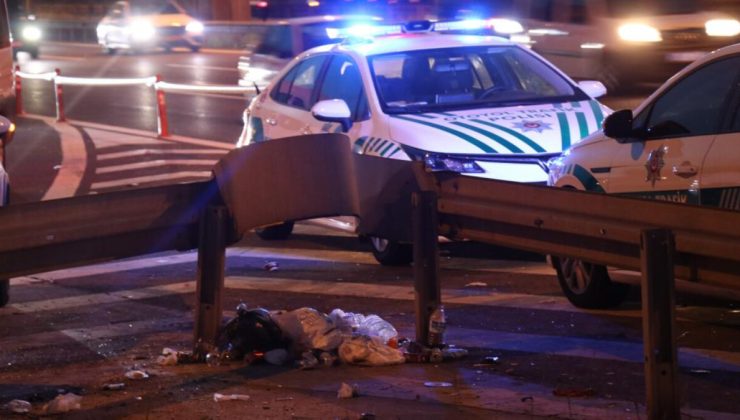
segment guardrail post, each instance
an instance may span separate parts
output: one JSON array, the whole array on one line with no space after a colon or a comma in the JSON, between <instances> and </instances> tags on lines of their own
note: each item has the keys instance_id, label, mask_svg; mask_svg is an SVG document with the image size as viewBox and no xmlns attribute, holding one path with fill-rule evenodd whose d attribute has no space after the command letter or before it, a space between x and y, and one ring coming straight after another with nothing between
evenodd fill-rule
<instances>
[{"instance_id":1,"label":"guardrail post","mask_svg":"<svg viewBox=\"0 0 740 420\"><path fill-rule=\"evenodd\" d=\"M20 75L20 66L16 64L14 75L15 84L16 104L16 115L23 115L24 111L23 107L22 86L22 78Z\"/></svg>"},{"instance_id":2,"label":"guardrail post","mask_svg":"<svg viewBox=\"0 0 740 420\"><path fill-rule=\"evenodd\" d=\"M56 68L55 70L56 76L53 81L54 85L56 110L57 122L62 122L66 120L64 109L63 96L63 85L57 82L57 77L61 74L60 69Z\"/></svg>"},{"instance_id":3,"label":"guardrail post","mask_svg":"<svg viewBox=\"0 0 740 420\"><path fill-rule=\"evenodd\" d=\"M227 208L223 206L208 206L201 218L199 233L198 256L198 275L196 291L197 304L195 318L193 354L201 360L205 359L206 354L215 348L222 319L222 293L224 286L224 274L226 239L226 226L228 218Z\"/></svg>"},{"instance_id":4,"label":"guardrail post","mask_svg":"<svg viewBox=\"0 0 740 420\"><path fill-rule=\"evenodd\" d=\"M416 342L428 344L429 326L429 319L432 313L441 303L441 289L439 275L437 197L436 192L429 191L414 192L412 196L413 218L412 222L413 232L413 249L414 275L416 302Z\"/></svg>"},{"instance_id":5,"label":"guardrail post","mask_svg":"<svg viewBox=\"0 0 740 420\"><path fill-rule=\"evenodd\" d=\"M680 419L680 404L678 392L677 357L675 334L675 290L674 267L675 241L671 231L664 229L648 229L641 232L642 296L642 309L647 409L648 419Z\"/></svg>"},{"instance_id":6,"label":"guardrail post","mask_svg":"<svg viewBox=\"0 0 740 420\"><path fill-rule=\"evenodd\" d=\"M165 96L165 92L158 88L157 84L162 81L161 75L157 74L156 77L156 82L154 88L156 93L157 105L157 112L158 134L159 137L169 137L169 129L167 115L167 110Z\"/></svg>"}]
</instances>

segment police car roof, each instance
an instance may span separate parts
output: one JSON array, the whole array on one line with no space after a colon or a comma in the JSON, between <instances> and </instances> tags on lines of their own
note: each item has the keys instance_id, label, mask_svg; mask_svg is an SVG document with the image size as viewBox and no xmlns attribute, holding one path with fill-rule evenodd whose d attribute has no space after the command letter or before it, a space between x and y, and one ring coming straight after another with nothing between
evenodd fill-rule
<instances>
[{"instance_id":1,"label":"police car roof","mask_svg":"<svg viewBox=\"0 0 740 420\"><path fill-rule=\"evenodd\" d=\"M265 20L259 21L257 20L248 22L251 24L264 25L306 25L319 23L350 20L351 21L355 20L360 21L382 21L381 18L369 15L322 15L320 16L314 16L290 18L285 19Z\"/></svg>"},{"instance_id":2,"label":"police car roof","mask_svg":"<svg viewBox=\"0 0 740 420\"><path fill-rule=\"evenodd\" d=\"M347 42L339 44L333 44L317 47L308 51L309 53L324 52L339 49L347 51L352 51L365 56L408 51L444 48L450 48L470 46L495 46L518 45L505 38L492 36L445 34L432 32L428 33L411 33L377 37L369 41Z\"/></svg>"}]
</instances>

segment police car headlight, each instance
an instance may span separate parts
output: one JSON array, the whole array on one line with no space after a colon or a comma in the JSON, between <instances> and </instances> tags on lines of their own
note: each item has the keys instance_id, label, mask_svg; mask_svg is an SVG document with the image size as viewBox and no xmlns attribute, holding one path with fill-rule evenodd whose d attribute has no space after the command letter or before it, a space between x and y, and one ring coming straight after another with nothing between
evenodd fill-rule
<instances>
[{"instance_id":1,"label":"police car headlight","mask_svg":"<svg viewBox=\"0 0 740 420\"><path fill-rule=\"evenodd\" d=\"M564 156L560 155L552 158L547 161L546 164L548 171L548 179L547 184L550 186L554 186L563 174L563 170L565 166L564 160Z\"/></svg>"},{"instance_id":2,"label":"police car headlight","mask_svg":"<svg viewBox=\"0 0 740 420\"><path fill-rule=\"evenodd\" d=\"M486 171L478 165L473 159L458 158L431 154L427 154L424 158L425 168L429 171L433 172L444 171L449 171L459 173L483 173Z\"/></svg>"},{"instance_id":3,"label":"police car headlight","mask_svg":"<svg viewBox=\"0 0 740 420\"><path fill-rule=\"evenodd\" d=\"M191 34L202 34L204 30L204 26L201 22L197 21L190 21L186 26L186 31Z\"/></svg>"},{"instance_id":4,"label":"police car headlight","mask_svg":"<svg viewBox=\"0 0 740 420\"><path fill-rule=\"evenodd\" d=\"M662 41L662 37L659 30L649 25L640 23L628 23L618 27L618 35L622 40L630 42L639 42L643 43L658 42Z\"/></svg>"},{"instance_id":5,"label":"police car headlight","mask_svg":"<svg viewBox=\"0 0 740 420\"><path fill-rule=\"evenodd\" d=\"M705 22L705 28L707 35L711 36L726 37L731 37L740 34L740 21L733 19L713 19Z\"/></svg>"},{"instance_id":6,"label":"police car headlight","mask_svg":"<svg viewBox=\"0 0 740 420\"><path fill-rule=\"evenodd\" d=\"M42 36L42 32L38 27L34 26L25 26L22 31L22 38L27 41L34 42L40 40Z\"/></svg>"}]
</instances>

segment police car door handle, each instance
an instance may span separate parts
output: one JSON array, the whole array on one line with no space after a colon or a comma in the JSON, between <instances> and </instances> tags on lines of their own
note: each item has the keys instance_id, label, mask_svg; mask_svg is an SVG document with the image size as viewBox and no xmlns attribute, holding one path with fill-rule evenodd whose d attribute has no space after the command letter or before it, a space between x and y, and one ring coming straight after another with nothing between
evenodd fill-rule
<instances>
[{"instance_id":1,"label":"police car door handle","mask_svg":"<svg viewBox=\"0 0 740 420\"><path fill-rule=\"evenodd\" d=\"M678 166L674 166L672 171L674 175L684 178L689 178L694 176L699 172L696 168L688 162L684 162Z\"/></svg>"},{"instance_id":2,"label":"police car door handle","mask_svg":"<svg viewBox=\"0 0 740 420\"><path fill-rule=\"evenodd\" d=\"M266 118L265 121L268 125L274 126L277 125L277 121L274 119L270 118Z\"/></svg>"}]
</instances>

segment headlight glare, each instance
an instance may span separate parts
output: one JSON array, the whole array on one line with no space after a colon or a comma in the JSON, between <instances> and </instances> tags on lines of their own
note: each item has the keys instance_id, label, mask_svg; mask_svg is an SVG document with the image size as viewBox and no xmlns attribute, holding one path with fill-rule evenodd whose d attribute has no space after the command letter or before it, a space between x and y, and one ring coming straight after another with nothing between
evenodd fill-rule
<instances>
[{"instance_id":1,"label":"headlight glare","mask_svg":"<svg viewBox=\"0 0 740 420\"><path fill-rule=\"evenodd\" d=\"M134 21L128 28L130 35L131 33L132 38L138 41L144 41L151 40L155 35L155 30L154 26L150 23L146 21Z\"/></svg>"},{"instance_id":2,"label":"headlight glare","mask_svg":"<svg viewBox=\"0 0 740 420\"><path fill-rule=\"evenodd\" d=\"M707 35L711 36L726 37L731 37L740 34L740 21L733 19L713 19L705 22L705 28Z\"/></svg>"},{"instance_id":3,"label":"headlight glare","mask_svg":"<svg viewBox=\"0 0 740 420\"><path fill-rule=\"evenodd\" d=\"M42 32L38 27L34 26L25 26L22 31L22 37L24 40L34 42L40 40L42 36Z\"/></svg>"},{"instance_id":4,"label":"headlight glare","mask_svg":"<svg viewBox=\"0 0 740 420\"><path fill-rule=\"evenodd\" d=\"M188 33L195 34L199 34L203 33L204 29L204 25L201 22L197 21L190 21L186 26L186 30Z\"/></svg>"},{"instance_id":5,"label":"headlight glare","mask_svg":"<svg viewBox=\"0 0 740 420\"><path fill-rule=\"evenodd\" d=\"M489 23L493 29L496 33L505 34L510 34L521 33L525 31L521 23L515 20L511 19L506 19L497 18L493 19L489 19Z\"/></svg>"},{"instance_id":6,"label":"headlight glare","mask_svg":"<svg viewBox=\"0 0 740 420\"><path fill-rule=\"evenodd\" d=\"M618 34L621 39L625 41L632 42L648 43L653 42L658 42L662 41L662 37L659 31L650 25L638 23L630 23L622 25L618 29Z\"/></svg>"}]
</instances>

